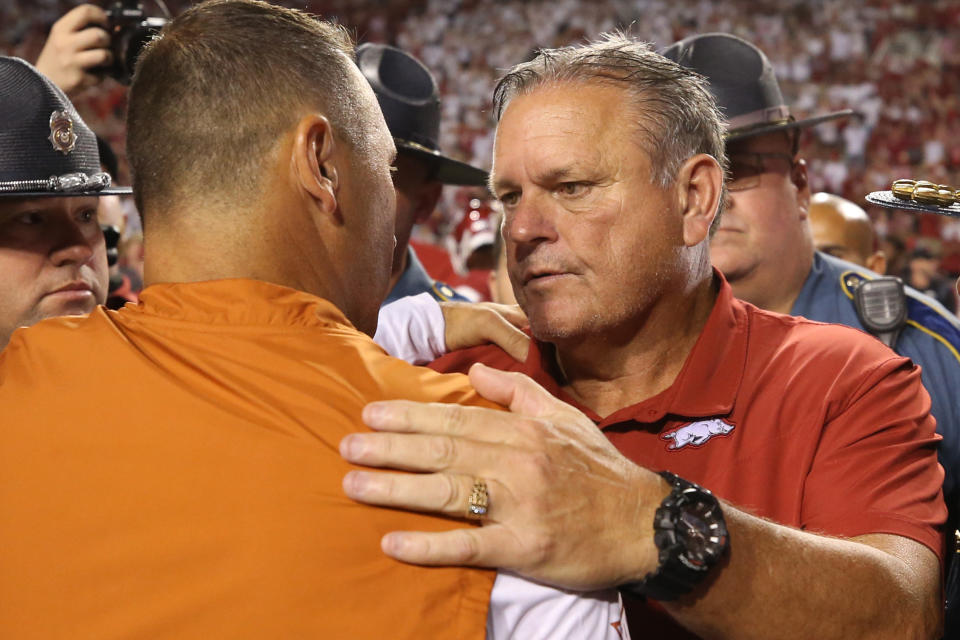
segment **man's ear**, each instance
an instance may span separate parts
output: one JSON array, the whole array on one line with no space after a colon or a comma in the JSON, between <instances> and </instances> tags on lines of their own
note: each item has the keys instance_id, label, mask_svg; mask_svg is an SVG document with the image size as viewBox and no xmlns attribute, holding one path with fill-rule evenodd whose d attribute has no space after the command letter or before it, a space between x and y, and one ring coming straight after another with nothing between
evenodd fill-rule
<instances>
[{"instance_id":1,"label":"man's ear","mask_svg":"<svg viewBox=\"0 0 960 640\"><path fill-rule=\"evenodd\" d=\"M797 189L797 204L802 219L807 219L811 197L806 160L799 158L795 160L791 170L791 181Z\"/></svg>"},{"instance_id":2,"label":"man's ear","mask_svg":"<svg viewBox=\"0 0 960 640\"><path fill-rule=\"evenodd\" d=\"M677 175L676 183L679 190L680 206L683 213L683 241L686 246L693 247L708 238L710 227L718 211L723 183L723 173L717 160L708 154L697 154L686 161L681 167Z\"/></svg>"},{"instance_id":3,"label":"man's ear","mask_svg":"<svg viewBox=\"0 0 960 640\"><path fill-rule=\"evenodd\" d=\"M323 212L338 216L337 194L339 185L337 168L333 158L336 146L333 130L328 119L320 114L310 114L301 119L296 128L292 152L292 159L295 179L302 190L309 195Z\"/></svg>"},{"instance_id":4,"label":"man's ear","mask_svg":"<svg viewBox=\"0 0 960 640\"><path fill-rule=\"evenodd\" d=\"M886 275L887 259L885 254L882 250L878 250L866 259L866 267L872 271L881 275Z\"/></svg>"}]
</instances>

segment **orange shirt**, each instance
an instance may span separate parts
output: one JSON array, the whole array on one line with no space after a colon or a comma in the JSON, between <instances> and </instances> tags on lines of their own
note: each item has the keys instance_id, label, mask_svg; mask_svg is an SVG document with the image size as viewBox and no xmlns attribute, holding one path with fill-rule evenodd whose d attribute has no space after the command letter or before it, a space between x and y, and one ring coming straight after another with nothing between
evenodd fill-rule
<instances>
[{"instance_id":1,"label":"orange shirt","mask_svg":"<svg viewBox=\"0 0 960 640\"><path fill-rule=\"evenodd\" d=\"M417 568L394 561L380 551L379 540L388 530L445 530L464 525L451 520L359 505L344 496L340 482L350 467L337 453L342 436L362 429L360 409L371 400L402 398L438 402L483 403L461 375L440 375L389 357L329 302L301 292L257 281L228 280L153 286L142 292L140 303L113 312L100 307L87 318L57 318L17 332L0 358L0 638L44 638L483 638L493 572L457 568ZM123 414L115 406L137 408Z\"/></svg>"}]
</instances>

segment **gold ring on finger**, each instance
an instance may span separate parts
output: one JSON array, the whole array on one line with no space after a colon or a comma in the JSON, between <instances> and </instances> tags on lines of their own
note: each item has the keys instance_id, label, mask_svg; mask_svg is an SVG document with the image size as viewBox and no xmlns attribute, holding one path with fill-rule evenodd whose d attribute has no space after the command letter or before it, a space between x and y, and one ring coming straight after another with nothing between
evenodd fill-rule
<instances>
[{"instance_id":1,"label":"gold ring on finger","mask_svg":"<svg viewBox=\"0 0 960 640\"><path fill-rule=\"evenodd\" d=\"M485 481L479 478L475 478L473 485L468 501L466 512L467 519L480 520L487 514L489 505L489 495Z\"/></svg>"}]
</instances>

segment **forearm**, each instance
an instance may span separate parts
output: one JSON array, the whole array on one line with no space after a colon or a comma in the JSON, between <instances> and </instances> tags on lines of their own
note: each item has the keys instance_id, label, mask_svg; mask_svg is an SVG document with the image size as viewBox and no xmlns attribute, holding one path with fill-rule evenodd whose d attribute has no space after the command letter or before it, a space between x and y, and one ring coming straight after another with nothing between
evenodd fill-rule
<instances>
[{"instance_id":1,"label":"forearm","mask_svg":"<svg viewBox=\"0 0 960 640\"><path fill-rule=\"evenodd\" d=\"M939 572L933 553L924 548L927 571L918 570L897 556L864 543L881 545L894 536L866 536L856 541L819 536L771 523L725 505L724 511L730 533L730 553L706 583L688 597L664 606L678 621L705 638L819 638L919 639L937 637L940 620L940 591L936 573L930 576L931 561Z\"/></svg>"}]
</instances>

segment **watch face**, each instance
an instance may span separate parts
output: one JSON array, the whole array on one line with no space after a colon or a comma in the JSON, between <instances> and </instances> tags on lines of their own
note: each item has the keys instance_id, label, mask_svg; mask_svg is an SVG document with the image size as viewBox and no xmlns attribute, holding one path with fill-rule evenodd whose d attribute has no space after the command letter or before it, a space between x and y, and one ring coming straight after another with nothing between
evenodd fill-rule
<instances>
[{"instance_id":1,"label":"watch face","mask_svg":"<svg viewBox=\"0 0 960 640\"><path fill-rule=\"evenodd\" d=\"M677 528L678 537L682 538L684 550L684 559L695 567L709 567L719 556L725 547L727 532L722 522L718 520L714 512L715 506L704 502L696 502L685 506L681 511Z\"/></svg>"}]
</instances>

